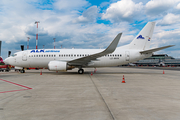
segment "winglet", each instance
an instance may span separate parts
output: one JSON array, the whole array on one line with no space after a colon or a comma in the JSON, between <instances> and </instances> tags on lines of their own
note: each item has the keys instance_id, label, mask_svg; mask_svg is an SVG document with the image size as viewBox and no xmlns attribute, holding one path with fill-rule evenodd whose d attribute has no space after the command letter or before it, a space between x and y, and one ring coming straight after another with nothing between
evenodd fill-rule
<instances>
[{"instance_id":1,"label":"winglet","mask_svg":"<svg viewBox=\"0 0 180 120\"><path fill-rule=\"evenodd\" d=\"M117 46L119 41L122 34L123 33L119 33L111 43L103 52L103 53L108 54L114 52Z\"/></svg>"}]
</instances>

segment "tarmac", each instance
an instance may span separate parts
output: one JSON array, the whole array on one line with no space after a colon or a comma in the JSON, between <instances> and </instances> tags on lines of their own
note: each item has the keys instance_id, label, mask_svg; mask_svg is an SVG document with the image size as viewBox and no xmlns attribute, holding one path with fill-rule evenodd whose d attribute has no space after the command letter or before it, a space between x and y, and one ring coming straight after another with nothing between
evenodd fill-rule
<instances>
[{"instance_id":1,"label":"tarmac","mask_svg":"<svg viewBox=\"0 0 180 120\"><path fill-rule=\"evenodd\" d=\"M12 71L8 72L0 72L0 120L180 120L180 70L156 69L143 69L127 67L110 67L108 68L97 68L97 73L92 72L93 68L86 68L84 74L77 74L77 69L66 72L53 72L42 69L42 74L40 76L41 70L26 70L26 73L20 73ZM123 74L126 83L122 83Z\"/></svg>"}]
</instances>

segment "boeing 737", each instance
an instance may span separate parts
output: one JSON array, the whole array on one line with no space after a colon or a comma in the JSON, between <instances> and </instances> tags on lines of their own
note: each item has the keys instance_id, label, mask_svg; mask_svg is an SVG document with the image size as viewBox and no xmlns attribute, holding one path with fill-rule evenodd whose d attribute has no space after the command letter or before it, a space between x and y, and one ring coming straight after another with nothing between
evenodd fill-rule
<instances>
[{"instance_id":1,"label":"boeing 737","mask_svg":"<svg viewBox=\"0 0 180 120\"><path fill-rule=\"evenodd\" d=\"M148 22L146 25L133 40L130 44L124 46L118 47L117 46L121 37L122 33L119 33L107 48L103 50L101 49L41 49L27 50L14 53L13 55L9 57L4 60L5 64L15 66L15 69L19 69L23 73L25 72L24 68L47 68L51 71L64 71L71 70L74 68L79 68L78 72L79 74L83 74L84 72L83 68L91 67L95 68L100 67L105 67L121 65L126 64L152 56L153 52L161 50L170 47L174 45L170 45L162 47L151 49L149 48L154 29L155 23L156 22Z\"/></svg>"}]
</instances>

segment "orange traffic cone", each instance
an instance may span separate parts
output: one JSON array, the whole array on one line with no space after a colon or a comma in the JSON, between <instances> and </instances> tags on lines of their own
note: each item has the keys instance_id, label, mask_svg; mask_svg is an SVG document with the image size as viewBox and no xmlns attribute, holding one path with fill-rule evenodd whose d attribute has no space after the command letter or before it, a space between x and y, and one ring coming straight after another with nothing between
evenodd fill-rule
<instances>
[{"instance_id":1,"label":"orange traffic cone","mask_svg":"<svg viewBox=\"0 0 180 120\"><path fill-rule=\"evenodd\" d=\"M165 74L164 70L163 69L163 74Z\"/></svg>"},{"instance_id":2,"label":"orange traffic cone","mask_svg":"<svg viewBox=\"0 0 180 120\"><path fill-rule=\"evenodd\" d=\"M124 76L123 74L122 83L126 83L125 80Z\"/></svg>"},{"instance_id":3,"label":"orange traffic cone","mask_svg":"<svg viewBox=\"0 0 180 120\"><path fill-rule=\"evenodd\" d=\"M42 71L41 69L40 75L42 75Z\"/></svg>"},{"instance_id":4,"label":"orange traffic cone","mask_svg":"<svg viewBox=\"0 0 180 120\"><path fill-rule=\"evenodd\" d=\"M91 72L91 77L93 74L93 72Z\"/></svg>"}]
</instances>

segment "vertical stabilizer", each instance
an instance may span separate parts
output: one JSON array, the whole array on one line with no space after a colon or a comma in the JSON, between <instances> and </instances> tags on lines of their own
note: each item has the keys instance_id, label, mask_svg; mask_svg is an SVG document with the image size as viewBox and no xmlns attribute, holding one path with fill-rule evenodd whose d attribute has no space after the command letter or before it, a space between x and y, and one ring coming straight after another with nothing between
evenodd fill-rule
<instances>
[{"instance_id":1,"label":"vertical stabilizer","mask_svg":"<svg viewBox=\"0 0 180 120\"><path fill-rule=\"evenodd\" d=\"M0 41L0 57L1 55L1 45L2 41Z\"/></svg>"},{"instance_id":2,"label":"vertical stabilizer","mask_svg":"<svg viewBox=\"0 0 180 120\"><path fill-rule=\"evenodd\" d=\"M1 56L1 45L2 41L0 41L0 65L5 63L3 61L3 60Z\"/></svg>"},{"instance_id":3,"label":"vertical stabilizer","mask_svg":"<svg viewBox=\"0 0 180 120\"><path fill-rule=\"evenodd\" d=\"M145 50L149 49L150 45L150 43L152 36L154 30L155 22L148 22L146 25L139 33L133 40L129 45L129 49L134 49Z\"/></svg>"}]
</instances>

